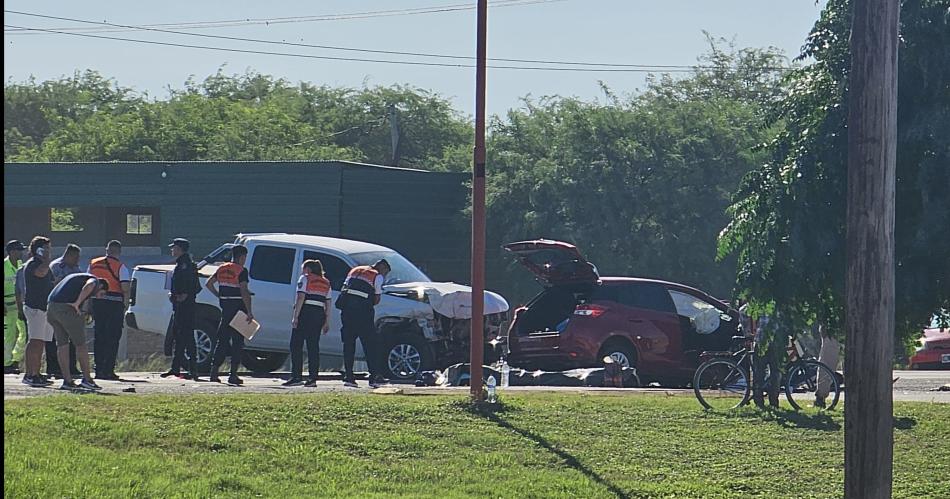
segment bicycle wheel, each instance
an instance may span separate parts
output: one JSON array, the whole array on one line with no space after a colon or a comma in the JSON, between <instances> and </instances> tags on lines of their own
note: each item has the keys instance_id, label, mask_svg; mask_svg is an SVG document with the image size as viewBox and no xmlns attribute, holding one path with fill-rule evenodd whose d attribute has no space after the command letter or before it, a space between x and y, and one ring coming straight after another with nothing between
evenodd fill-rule
<instances>
[{"instance_id":1,"label":"bicycle wheel","mask_svg":"<svg viewBox=\"0 0 950 499\"><path fill-rule=\"evenodd\" d=\"M806 360L793 363L789 368L785 380L785 392L788 401L796 410L800 410L805 401L810 401L817 407L825 406L829 410L835 408L839 400L841 389L837 375L834 371L824 364L815 360ZM823 388L823 393L819 393L819 387Z\"/></svg>"},{"instance_id":2,"label":"bicycle wheel","mask_svg":"<svg viewBox=\"0 0 950 499\"><path fill-rule=\"evenodd\" d=\"M734 409L742 406L748 403L751 393L750 379L748 373L733 361L728 359L712 359L702 364L695 373L693 381L694 393L701 404L707 409L716 411Z\"/></svg>"}]
</instances>

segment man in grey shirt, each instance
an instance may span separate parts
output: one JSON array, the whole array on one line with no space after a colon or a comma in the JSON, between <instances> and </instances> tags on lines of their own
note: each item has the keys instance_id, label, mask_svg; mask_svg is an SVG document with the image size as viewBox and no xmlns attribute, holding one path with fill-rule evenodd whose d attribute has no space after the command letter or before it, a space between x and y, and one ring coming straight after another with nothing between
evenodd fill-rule
<instances>
[{"instance_id":1,"label":"man in grey shirt","mask_svg":"<svg viewBox=\"0 0 950 499\"><path fill-rule=\"evenodd\" d=\"M69 244L61 257L57 258L50 262L50 271L53 276L53 282L54 286L70 275L83 272L79 264L81 253L81 248L75 244ZM51 376L61 376L61 366L59 365L57 353L57 346L55 340L46 343L47 374ZM70 341L69 357L71 374L76 375L81 374L77 364L76 351L75 346Z\"/></svg>"}]
</instances>

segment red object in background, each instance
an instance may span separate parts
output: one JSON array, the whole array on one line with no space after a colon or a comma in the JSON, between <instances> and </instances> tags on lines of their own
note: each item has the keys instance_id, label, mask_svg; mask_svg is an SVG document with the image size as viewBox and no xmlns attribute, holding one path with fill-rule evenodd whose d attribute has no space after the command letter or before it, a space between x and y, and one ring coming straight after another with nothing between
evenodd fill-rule
<instances>
[{"instance_id":1,"label":"red object in background","mask_svg":"<svg viewBox=\"0 0 950 499\"><path fill-rule=\"evenodd\" d=\"M950 329L945 329L934 328L925 330L920 340L921 346L910 359L910 363L911 369L950 369Z\"/></svg>"},{"instance_id":2,"label":"red object in background","mask_svg":"<svg viewBox=\"0 0 950 499\"><path fill-rule=\"evenodd\" d=\"M509 362L517 367L552 369L602 366L604 356L612 356L621 367L635 367L643 383L654 381L672 385L689 383L704 351L727 351L732 344L732 337L741 334L738 312L724 303L699 290L680 284L650 279L600 276L595 266L586 260L574 245L560 241L536 240L509 244L504 247L538 277L545 289L526 305L517 309L508 333Z\"/></svg>"}]
</instances>

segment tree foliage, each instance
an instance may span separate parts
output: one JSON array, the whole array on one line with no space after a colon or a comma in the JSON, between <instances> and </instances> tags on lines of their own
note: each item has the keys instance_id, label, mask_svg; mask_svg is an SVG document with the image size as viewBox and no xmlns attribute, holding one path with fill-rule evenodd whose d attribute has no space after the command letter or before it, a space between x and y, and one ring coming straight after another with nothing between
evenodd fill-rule
<instances>
[{"instance_id":1,"label":"tree foliage","mask_svg":"<svg viewBox=\"0 0 950 499\"><path fill-rule=\"evenodd\" d=\"M738 256L738 284L742 296L754 301L760 310L779 309L785 317L794 318L801 324L818 321L838 332L843 330L847 153L848 80L850 67L849 42L851 11L848 0L830 0L810 34L799 58L815 61L788 75L788 94L775 109L770 121L783 123L781 133L767 144L768 160L745 177L730 209L732 219L720 238L720 256ZM934 314L950 309L950 159L950 3L946 0L904 0L901 4L899 61L896 217L896 316L898 340L913 339Z\"/></svg>"},{"instance_id":2,"label":"tree foliage","mask_svg":"<svg viewBox=\"0 0 950 499\"><path fill-rule=\"evenodd\" d=\"M606 275L649 276L689 283L724 297L730 295L735 276L730 265L716 263L716 238L728 219L724 211L742 176L765 158L753 148L774 133L766 123L764 109L782 94L774 67L783 65L784 59L777 50L738 50L730 44L712 40L712 50L701 60L703 68L685 78L651 77L645 91L632 95L617 95L605 88L606 102L584 102L577 99L556 97L524 102L524 108L510 111L506 119L492 122L488 164L492 173L489 180L489 239L494 249L504 242L541 237L571 241ZM499 258L492 258L494 278L511 282L510 275L526 275ZM537 289L524 278L508 292L522 300Z\"/></svg>"},{"instance_id":3,"label":"tree foliage","mask_svg":"<svg viewBox=\"0 0 950 499\"><path fill-rule=\"evenodd\" d=\"M167 100L152 100L121 87L91 71L68 78L40 83L33 80L5 85L5 161L256 160L349 160L414 167L444 168L443 153L447 148L472 141L471 125L446 99L425 90L402 86L355 89L297 84L252 72L241 75L226 75L221 71L199 83L189 79L183 89L172 89ZM393 162L390 122L394 115L399 131L398 157Z\"/></svg>"}]
</instances>

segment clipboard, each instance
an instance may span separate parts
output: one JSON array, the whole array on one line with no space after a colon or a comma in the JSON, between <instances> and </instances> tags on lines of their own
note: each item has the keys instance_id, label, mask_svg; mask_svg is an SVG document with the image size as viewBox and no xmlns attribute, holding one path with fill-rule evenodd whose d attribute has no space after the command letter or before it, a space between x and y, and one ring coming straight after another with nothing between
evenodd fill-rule
<instances>
[{"instance_id":1,"label":"clipboard","mask_svg":"<svg viewBox=\"0 0 950 499\"><path fill-rule=\"evenodd\" d=\"M247 322L247 317L246 313L242 311L238 311L228 325L238 332L248 340L251 340L260 328L260 324L256 320L252 319L250 323Z\"/></svg>"}]
</instances>

